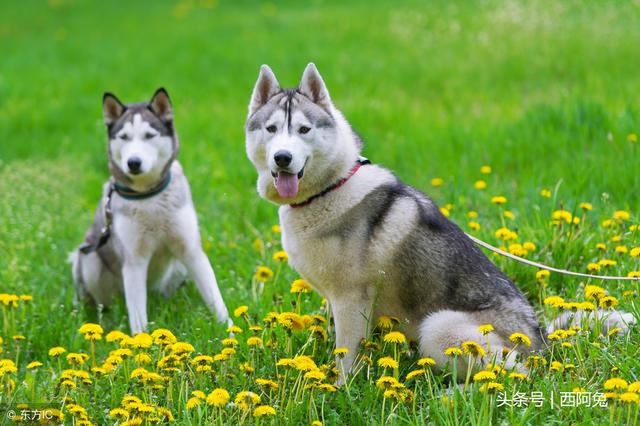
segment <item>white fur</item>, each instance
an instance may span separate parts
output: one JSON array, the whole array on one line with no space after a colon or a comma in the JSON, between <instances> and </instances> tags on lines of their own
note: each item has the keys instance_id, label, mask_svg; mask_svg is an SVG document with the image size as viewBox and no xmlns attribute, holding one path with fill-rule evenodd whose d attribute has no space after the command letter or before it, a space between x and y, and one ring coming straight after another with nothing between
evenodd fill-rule
<instances>
[{"instance_id":1,"label":"white fur","mask_svg":"<svg viewBox=\"0 0 640 426\"><path fill-rule=\"evenodd\" d=\"M178 162L174 161L171 170L173 177L169 187L161 194L142 200L127 200L114 193L112 201L113 219L111 240L107 244L112 244L122 269L114 274L95 252L85 255L79 253L75 254L76 262L82 262L81 269L84 290L90 294L97 303L108 305L114 294L120 290L124 291L131 331L135 334L143 331L147 325L147 281L154 288L167 295L189 275L195 283L207 306L216 314L218 321L225 322L229 320L228 312L218 287L214 272L205 253L202 249L196 214L191 199L186 179Z\"/></svg>"},{"instance_id":2,"label":"white fur","mask_svg":"<svg viewBox=\"0 0 640 426\"><path fill-rule=\"evenodd\" d=\"M142 119L141 114L135 114L132 122L126 122L110 143L113 159L118 165L133 181L130 186L137 191L146 189L159 180L165 166L172 155L172 139L167 136L161 136L159 132ZM128 162L132 157L137 157L142 161L141 168L141 173L137 174L130 173Z\"/></svg>"}]
</instances>

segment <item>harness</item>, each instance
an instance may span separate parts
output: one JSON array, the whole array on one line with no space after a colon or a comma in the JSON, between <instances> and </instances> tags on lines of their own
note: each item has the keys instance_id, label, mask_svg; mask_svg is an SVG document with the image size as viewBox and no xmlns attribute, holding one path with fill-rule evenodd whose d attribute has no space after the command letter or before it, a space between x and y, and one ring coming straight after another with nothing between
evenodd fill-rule
<instances>
[{"instance_id":1,"label":"harness","mask_svg":"<svg viewBox=\"0 0 640 426\"><path fill-rule=\"evenodd\" d=\"M111 228L113 221L113 214L111 204L114 192L126 200L142 200L150 198L161 193L169 186L172 176L169 170L160 183L149 190L145 192L138 192L127 186L117 183L113 177L110 179L107 193L103 208L104 225L100 232L100 236L96 242L90 243L86 241L79 247L79 251L83 254L88 254L98 250L107 243L111 235Z\"/></svg>"}]
</instances>

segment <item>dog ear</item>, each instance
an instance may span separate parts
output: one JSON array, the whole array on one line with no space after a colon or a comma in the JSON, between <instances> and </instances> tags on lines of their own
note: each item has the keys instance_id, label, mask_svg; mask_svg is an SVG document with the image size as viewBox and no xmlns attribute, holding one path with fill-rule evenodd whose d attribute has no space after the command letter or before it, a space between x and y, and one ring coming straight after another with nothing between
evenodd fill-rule
<instances>
[{"instance_id":1,"label":"dog ear","mask_svg":"<svg viewBox=\"0 0 640 426\"><path fill-rule=\"evenodd\" d=\"M119 100L116 96L106 91L103 95L103 115L105 124L108 126L112 125L119 118L120 118L126 109L126 108Z\"/></svg>"},{"instance_id":2,"label":"dog ear","mask_svg":"<svg viewBox=\"0 0 640 426\"><path fill-rule=\"evenodd\" d=\"M249 106L249 117L258 109L262 106L274 95L280 91L280 86L271 68L267 65L261 65L260 72L254 88Z\"/></svg>"},{"instance_id":3,"label":"dog ear","mask_svg":"<svg viewBox=\"0 0 640 426\"><path fill-rule=\"evenodd\" d=\"M331 100L327 89L323 80L314 63L309 63L306 67L303 73L299 86L299 91L303 94L311 99L315 103L319 105L325 109L329 109L331 105Z\"/></svg>"},{"instance_id":4,"label":"dog ear","mask_svg":"<svg viewBox=\"0 0 640 426\"><path fill-rule=\"evenodd\" d=\"M173 120L173 112L171 102L168 94L166 90L162 88L157 89L149 103L149 107L161 120L169 122Z\"/></svg>"}]
</instances>

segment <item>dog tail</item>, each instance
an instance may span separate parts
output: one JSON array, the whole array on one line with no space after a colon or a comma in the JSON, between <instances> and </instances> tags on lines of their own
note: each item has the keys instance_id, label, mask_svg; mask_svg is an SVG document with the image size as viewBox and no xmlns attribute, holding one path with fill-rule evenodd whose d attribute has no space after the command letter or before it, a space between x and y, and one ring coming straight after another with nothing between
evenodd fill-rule
<instances>
[{"instance_id":1,"label":"dog tail","mask_svg":"<svg viewBox=\"0 0 640 426\"><path fill-rule=\"evenodd\" d=\"M566 311L556 317L547 327L547 334L550 334L559 329L568 329L575 326L598 330L603 333L608 333L615 329L618 334L626 333L632 325L636 324L637 320L633 314L622 311L614 310L596 310L594 311Z\"/></svg>"},{"instance_id":2,"label":"dog tail","mask_svg":"<svg viewBox=\"0 0 640 426\"><path fill-rule=\"evenodd\" d=\"M70 252L67 258L67 262L71 264L72 277L75 289L73 301L74 306L78 304L80 300L86 297L86 293L84 283L82 277L81 261L80 258L82 255L77 248L76 250Z\"/></svg>"}]
</instances>

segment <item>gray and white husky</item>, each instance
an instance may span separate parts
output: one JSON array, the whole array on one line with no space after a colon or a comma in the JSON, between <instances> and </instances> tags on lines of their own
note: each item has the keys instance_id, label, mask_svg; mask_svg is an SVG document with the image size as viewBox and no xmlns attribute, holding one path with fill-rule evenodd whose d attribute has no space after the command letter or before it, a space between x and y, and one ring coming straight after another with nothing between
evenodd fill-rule
<instances>
[{"instance_id":1,"label":"gray and white husky","mask_svg":"<svg viewBox=\"0 0 640 426\"><path fill-rule=\"evenodd\" d=\"M190 275L207 305L216 314L218 321L228 321L228 312L218 287L212 266L202 248L196 215L187 180L176 158L179 146L170 98L163 88L157 90L149 102L124 105L112 94L106 92L103 98L103 112L109 140L108 148L111 179L104 185L102 198L96 212L93 224L86 234L85 241L72 255L72 270L77 295L81 298L89 297L97 304L108 305L115 293L124 290L131 332L135 334L143 331L147 325L147 282L167 296Z\"/></svg>"},{"instance_id":2,"label":"gray and white husky","mask_svg":"<svg viewBox=\"0 0 640 426\"><path fill-rule=\"evenodd\" d=\"M523 353L543 348L545 338L533 308L511 280L484 255L460 228L443 216L434 202L421 192L403 183L387 169L371 164L360 156L362 142L332 101L322 78L312 63L305 68L298 88L282 89L270 68L263 64L252 95L245 129L247 155L258 171L257 190L262 197L278 205L283 244L292 266L329 301L335 323L336 345L350 350L342 362L346 371L350 370L361 340L366 337L372 319L386 314L401 319L408 337L419 342L421 354L434 358L439 366L446 364L445 349L469 340L485 344L487 340L478 329L482 324L492 324L495 330L487 336L499 358L503 347L512 347L508 337L517 331L530 337L531 347L520 345L518 349ZM609 315L599 314L605 329L634 322L632 315L615 312ZM459 371L466 371L466 365L460 360Z\"/></svg>"}]
</instances>

